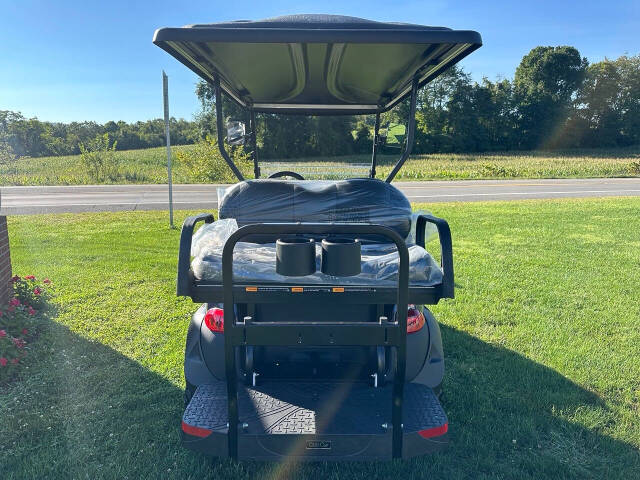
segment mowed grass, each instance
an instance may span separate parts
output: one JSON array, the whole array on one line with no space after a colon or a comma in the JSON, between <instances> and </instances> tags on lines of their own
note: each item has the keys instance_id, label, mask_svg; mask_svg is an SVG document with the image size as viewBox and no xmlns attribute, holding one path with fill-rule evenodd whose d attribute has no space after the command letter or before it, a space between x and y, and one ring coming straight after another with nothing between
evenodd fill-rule
<instances>
[{"instance_id":1,"label":"mowed grass","mask_svg":"<svg viewBox=\"0 0 640 480\"><path fill-rule=\"evenodd\" d=\"M453 234L457 287L455 300L446 300L433 309L442 326L446 367L442 402L450 421L450 446L444 453L410 460L374 463L280 465L272 463L217 461L181 448L179 441L183 381L182 356L189 315L197 306L175 296L175 273L179 230L169 230L164 212L141 212L9 217L9 225L14 271L52 278L57 288L57 316L43 325L43 332L32 347L22 380L0 390L0 461L2 478L124 478L251 479L498 478L538 479L543 478L640 478L640 199L592 199L420 205L449 220Z\"/></svg>"},{"instance_id":2,"label":"mowed grass","mask_svg":"<svg viewBox=\"0 0 640 480\"><path fill-rule=\"evenodd\" d=\"M396 178L403 180L435 180L517 178L617 177L640 176L640 146L626 148L582 150L555 152L540 151L467 154L446 154L414 155L407 162ZM0 185L59 185L92 184L96 182L81 165L80 156L63 156L59 157L21 158L9 164L0 165ZM166 150L160 147L140 150L120 151L116 152L119 176L117 183L167 183ZM347 163L370 163L370 155L352 155L347 157L314 157L281 161L314 164L322 164L329 173L332 165L343 165ZM176 159L175 152L187 150L192 146L173 146L173 180L177 183L196 183L189 171ZM400 148L396 154L379 155L378 177L384 178L388 174L400 155Z\"/></svg>"}]
</instances>

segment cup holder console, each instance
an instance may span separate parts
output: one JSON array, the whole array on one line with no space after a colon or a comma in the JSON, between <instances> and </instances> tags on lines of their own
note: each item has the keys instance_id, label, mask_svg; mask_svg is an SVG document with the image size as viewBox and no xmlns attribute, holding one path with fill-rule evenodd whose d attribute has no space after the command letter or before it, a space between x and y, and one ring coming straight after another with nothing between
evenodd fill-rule
<instances>
[{"instance_id":1,"label":"cup holder console","mask_svg":"<svg viewBox=\"0 0 640 480\"><path fill-rule=\"evenodd\" d=\"M312 239L307 239L299 237L292 237L290 238L284 238L276 240L276 272L281 275L294 277L312 275L316 270L316 252L315 241Z\"/></svg>"},{"instance_id":2,"label":"cup holder console","mask_svg":"<svg viewBox=\"0 0 640 480\"><path fill-rule=\"evenodd\" d=\"M328 237L322 240L322 273L333 276L353 276L361 273L361 244L359 240L346 238L332 237Z\"/></svg>"}]
</instances>

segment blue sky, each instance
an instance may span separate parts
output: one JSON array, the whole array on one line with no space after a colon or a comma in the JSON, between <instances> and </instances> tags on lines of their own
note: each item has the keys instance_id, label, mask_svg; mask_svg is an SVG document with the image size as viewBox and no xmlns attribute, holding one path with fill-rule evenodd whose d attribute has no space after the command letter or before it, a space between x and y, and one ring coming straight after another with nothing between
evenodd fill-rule
<instances>
[{"instance_id":1,"label":"blue sky","mask_svg":"<svg viewBox=\"0 0 640 480\"><path fill-rule=\"evenodd\" d=\"M287 2L275 0L257 2L245 1L125 1L121 0L72 2L68 1L0 0L0 110L14 110L49 121L93 120L103 122L110 120L134 121L162 117L161 90L161 70L165 69L170 78L171 115L190 119L199 107L194 91L196 76L150 42L157 27L240 19L258 19L290 13L326 13L350 15L385 21L400 21L480 31L485 45L462 62L462 66L476 78L511 77L522 56L537 45L573 45L592 62L625 54L640 54L640 4L639 0L621 1L551 1L523 2L502 0L497 2L428 0L418 1L305 1Z\"/></svg>"}]
</instances>

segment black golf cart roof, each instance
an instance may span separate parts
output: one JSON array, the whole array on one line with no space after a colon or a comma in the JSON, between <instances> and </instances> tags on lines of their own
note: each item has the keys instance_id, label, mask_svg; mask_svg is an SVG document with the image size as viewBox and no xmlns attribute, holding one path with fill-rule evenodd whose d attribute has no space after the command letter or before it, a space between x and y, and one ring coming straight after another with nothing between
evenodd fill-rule
<instances>
[{"instance_id":1,"label":"black golf cart roof","mask_svg":"<svg viewBox=\"0 0 640 480\"><path fill-rule=\"evenodd\" d=\"M391 108L411 92L413 76L418 75L419 86L424 85L483 44L478 32L400 23L386 23L351 17L331 15L290 15L258 21L239 21L193 25L177 28L161 28L156 31L153 41L205 80L212 83L218 75L223 90L241 105L257 112L318 114L362 114L382 112Z\"/></svg>"}]
</instances>

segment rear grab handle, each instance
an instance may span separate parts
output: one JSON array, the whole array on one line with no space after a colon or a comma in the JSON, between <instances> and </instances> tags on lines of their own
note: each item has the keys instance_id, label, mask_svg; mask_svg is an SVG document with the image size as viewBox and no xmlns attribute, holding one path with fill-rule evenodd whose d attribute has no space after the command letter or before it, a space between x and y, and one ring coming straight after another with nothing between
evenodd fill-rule
<instances>
[{"instance_id":1,"label":"rear grab handle","mask_svg":"<svg viewBox=\"0 0 640 480\"><path fill-rule=\"evenodd\" d=\"M196 224L203 220L206 223L213 223L215 220L214 215L209 213L200 213L186 218L182 227L179 247L177 281L177 296L186 296L190 295L193 279L190 265L191 253L191 245L193 232Z\"/></svg>"},{"instance_id":2,"label":"rear grab handle","mask_svg":"<svg viewBox=\"0 0 640 480\"><path fill-rule=\"evenodd\" d=\"M422 214L417 217L416 226L416 244L425 249L425 231L427 222L435 224L437 228L441 247L441 265L443 272L442 293L442 297L447 298L454 298L454 274L451 233L450 228L446 220L430 215Z\"/></svg>"}]
</instances>

